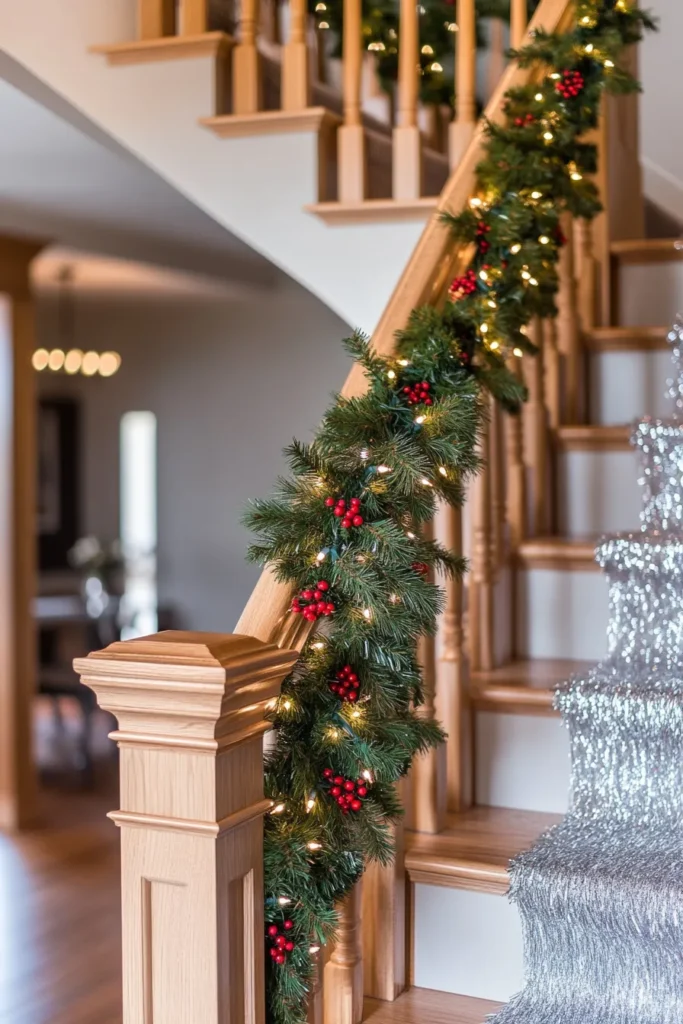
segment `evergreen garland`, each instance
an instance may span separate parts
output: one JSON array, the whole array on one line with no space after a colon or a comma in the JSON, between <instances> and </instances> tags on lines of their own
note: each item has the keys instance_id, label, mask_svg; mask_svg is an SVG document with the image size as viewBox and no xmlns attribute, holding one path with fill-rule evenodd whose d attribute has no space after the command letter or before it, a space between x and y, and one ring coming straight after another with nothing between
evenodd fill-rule
<instances>
[{"instance_id":1,"label":"evergreen garland","mask_svg":"<svg viewBox=\"0 0 683 1024\"><path fill-rule=\"evenodd\" d=\"M358 880L369 858L386 864L392 857L390 825L402 814L394 785L408 770L414 756L444 739L439 725L421 714L423 698L416 646L419 636L434 633L443 595L431 581L433 571L459 576L466 569L462 558L421 537L421 527L433 516L438 499L460 506L468 478L478 469L476 447L488 393L514 413L524 399L523 388L507 367L508 356L532 350L524 329L533 316L554 317L562 211L589 219L599 211L598 192L588 176L596 170L596 149L580 140L596 126L602 92L629 92L639 86L618 64L624 45L636 42L653 21L630 0L576 0L576 27L565 34L539 32L517 56L522 66L537 68L536 82L507 94L504 126L488 124L486 154L479 167L477 192L465 210L447 218L458 243L470 243L474 255L468 272L453 282L445 309L415 309L391 359L377 356L359 332L346 342L348 353L364 367L368 391L360 398L335 398L312 444L292 443L286 452L292 472L271 499L254 502L245 520L261 539L249 549L252 560L273 565L278 578L294 589L293 611L316 623L295 670L285 681L272 718L275 742L266 759L265 785L274 807L265 820L265 867L268 1018L272 1024L302 1024L317 949L335 933L335 905Z\"/></svg>"}]
</instances>

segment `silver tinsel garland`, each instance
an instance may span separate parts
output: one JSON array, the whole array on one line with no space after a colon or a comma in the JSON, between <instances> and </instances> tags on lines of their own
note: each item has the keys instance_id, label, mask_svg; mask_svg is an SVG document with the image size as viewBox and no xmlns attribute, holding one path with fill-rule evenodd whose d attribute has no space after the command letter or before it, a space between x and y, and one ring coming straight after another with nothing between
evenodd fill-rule
<instances>
[{"instance_id":1,"label":"silver tinsel garland","mask_svg":"<svg viewBox=\"0 0 683 1024\"><path fill-rule=\"evenodd\" d=\"M510 897L519 909L524 931L525 989L492 1019L497 1024L683 1024L683 321L678 320L670 334L676 371L669 393L675 399L676 415L668 423L646 419L637 424L631 441L638 450L644 496L640 533L608 536L599 543L595 554L609 581L610 616L607 657L593 669L559 686L555 701L571 737L571 808L562 823L542 836L535 846L512 862Z\"/></svg>"}]
</instances>

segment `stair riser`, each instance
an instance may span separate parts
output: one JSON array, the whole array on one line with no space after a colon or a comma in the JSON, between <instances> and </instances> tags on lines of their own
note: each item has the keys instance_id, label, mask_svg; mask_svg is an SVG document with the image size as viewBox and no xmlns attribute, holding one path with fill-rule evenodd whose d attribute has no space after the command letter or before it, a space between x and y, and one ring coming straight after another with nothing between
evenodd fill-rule
<instances>
[{"instance_id":1,"label":"stair riser","mask_svg":"<svg viewBox=\"0 0 683 1024\"><path fill-rule=\"evenodd\" d=\"M608 532L633 530L638 528L641 503L640 489L637 483L637 463L634 451L589 451L572 450L559 453L558 464L557 497L559 534L571 538L577 538Z\"/></svg>"},{"instance_id":2,"label":"stair riser","mask_svg":"<svg viewBox=\"0 0 683 1024\"><path fill-rule=\"evenodd\" d=\"M658 419L670 416L673 408L671 400L664 397L667 378L671 377L671 360L669 350L645 352L596 352L589 355L589 396L590 422L602 425L613 425L633 422L648 414Z\"/></svg>"},{"instance_id":3,"label":"stair riser","mask_svg":"<svg viewBox=\"0 0 683 1024\"><path fill-rule=\"evenodd\" d=\"M517 655L521 658L566 658L594 661L600 660L607 650L606 633L608 618L608 594L606 581L599 571L530 568L519 571L517 586Z\"/></svg>"},{"instance_id":4,"label":"stair riser","mask_svg":"<svg viewBox=\"0 0 683 1024\"><path fill-rule=\"evenodd\" d=\"M563 813L567 811L570 764L568 735L559 718L487 712L479 712L476 717L475 750L475 780L476 804L552 813Z\"/></svg>"},{"instance_id":5,"label":"stair riser","mask_svg":"<svg viewBox=\"0 0 683 1024\"><path fill-rule=\"evenodd\" d=\"M623 326L643 326L672 323L678 311L683 308L683 261L674 261L669 263L635 264L622 266L619 270L618 289L618 314L616 322Z\"/></svg>"},{"instance_id":6,"label":"stair riser","mask_svg":"<svg viewBox=\"0 0 683 1024\"><path fill-rule=\"evenodd\" d=\"M414 969L413 982L416 986L492 1000L506 1001L523 986L523 963L521 927L517 911L504 896L419 884L415 886L414 948Z\"/></svg>"}]
</instances>

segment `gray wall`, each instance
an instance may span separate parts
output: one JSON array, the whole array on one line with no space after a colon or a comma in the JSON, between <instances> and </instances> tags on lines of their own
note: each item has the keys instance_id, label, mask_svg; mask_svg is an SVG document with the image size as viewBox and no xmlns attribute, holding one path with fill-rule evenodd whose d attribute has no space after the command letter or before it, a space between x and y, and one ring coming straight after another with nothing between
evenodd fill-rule
<instances>
[{"instance_id":1,"label":"gray wall","mask_svg":"<svg viewBox=\"0 0 683 1024\"><path fill-rule=\"evenodd\" d=\"M343 384L348 364L339 341L350 332L346 324L301 288L293 286L236 300L187 296L78 296L74 345L82 349L117 350L124 360L118 374L111 379L72 377L44 372L38 375L41 394L73 394L81 399L83 416L83 530L109 540L118 535L118 437L120 417L128 410L152 410L158 418L159 601L175 606L184 627L231 631L259 572L243 560L249 536L238 521L248 498L267 494L282 465L281 448L292 436L309 437L328 402L329 392ZM38 342L49 349L57 344L54 300L46 297L38 302Z\"/></svg>"}]
</instances>

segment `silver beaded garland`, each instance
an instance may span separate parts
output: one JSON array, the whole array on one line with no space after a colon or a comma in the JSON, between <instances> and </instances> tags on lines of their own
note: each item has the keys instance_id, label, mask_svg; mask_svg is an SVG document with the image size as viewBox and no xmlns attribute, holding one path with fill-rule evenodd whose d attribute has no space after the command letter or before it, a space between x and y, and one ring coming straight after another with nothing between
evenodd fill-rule
<instances>
[{"instance_id":1,"label":"silver beaded garland","mask_svg":"<svg viewBox=\"0 0 683 1024\"><path fill-rule=\"evenodd\" d=\"M645 419L635 426L632 441L638 452L644 496L640 533L604 537L595 554L609 581L608 655L595 668L559 686L555 701L570 736L571 762L570 810L563 821L512 862L510 897L518 907L524 930L525 988L493 1018L496 1024L682 1024L683 1012L683 322L679 319L670 333L675 371L668 393L675 399L675 418L667 422Z\"/></svg>"}]
</instances>

